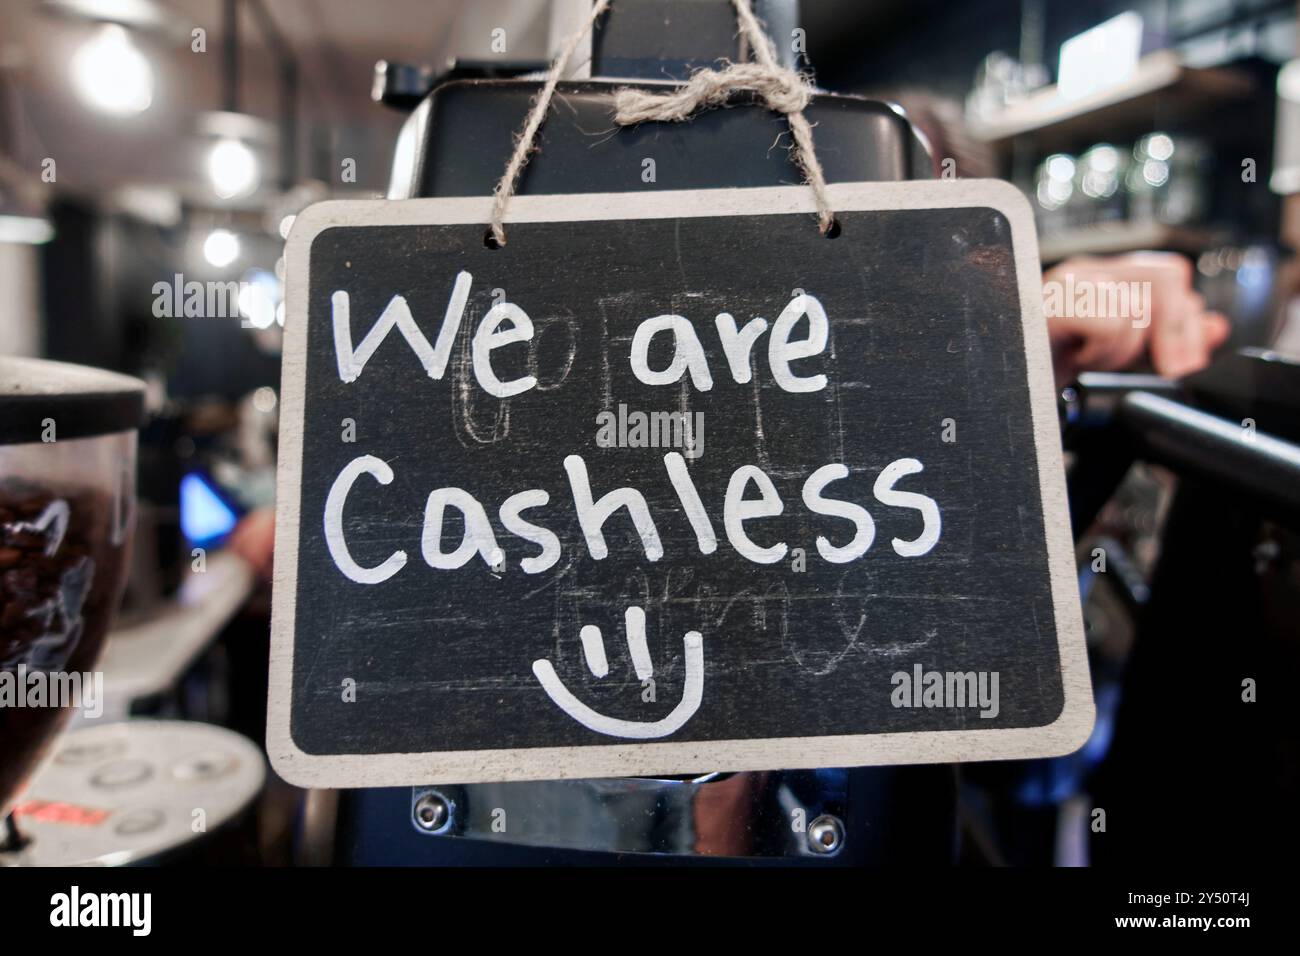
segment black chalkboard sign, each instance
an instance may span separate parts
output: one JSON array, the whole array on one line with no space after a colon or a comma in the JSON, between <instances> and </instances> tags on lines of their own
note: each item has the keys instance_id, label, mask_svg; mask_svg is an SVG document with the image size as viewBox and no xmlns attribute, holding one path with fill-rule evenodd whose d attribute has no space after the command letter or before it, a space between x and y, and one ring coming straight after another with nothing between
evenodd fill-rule
<instances>
[{"instance_id":1,"label":"black chalkboard sign","mask_svg":"<svg viewBox=\"0 0 1300 956\"><path fill-rule=\"evenodd\" d=\"M288 300L282 405L269 749L278 772L302 785L363 786L965 760L1062 754L1081 746L1093 724L1032 220L1027 203L1006 183L961 181L832 186L841 235L819 235L805 188L516 198L506 248L485 247L486 199L322 203L300 215L287 246Z\"/></svg>"}]
</instances>

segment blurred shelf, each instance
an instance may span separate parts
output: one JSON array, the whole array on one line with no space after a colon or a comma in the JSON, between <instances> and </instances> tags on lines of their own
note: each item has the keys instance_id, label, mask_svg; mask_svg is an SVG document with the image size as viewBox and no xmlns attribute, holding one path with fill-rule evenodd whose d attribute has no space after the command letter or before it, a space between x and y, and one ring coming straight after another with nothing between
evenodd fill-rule
<instances>
[{"instance_id":1,"label":"blurred shelf","mask_svg":"<svg viewBox=\"0 0 1300 956\"><path fill-rule=\"evenodd\" d=\"M1113 222L1081 227L1040 237L1040 259L1045 262L1057 262L1074 255L1102 255L1147 250L1160 250L1198 254L1220 243L1224 238L1218 231L1204 228L1176 226L1150 221L1136 222Z\"/></svg>"},{"instance_id":2,"label":"blurred shelf","mask_svg":"<svg viewBox=\"0 0 1300 956\"><path fill-rule=\"evenodd\" d=\"M1229 67L1209 68L1184 67L1174 51L1162 51L1145 56L1129 78L1079 99L1062 100L1055 85L1044 88L992 118L970 122L970 132L975 138L996 145L1005 145L1017 137L1033 133L1047 148L1054 144L1067 144L1075 138L1111 139L1123 131L1149 129L1164 120L1156 111L1188 112L1250 96L1256 85L1249 73Z\"/></svg>"},{"instance_id":3,"label":"blurred shelf","mask_svg":"<svg viewBox=\"0 0 1300 956\"><path fill-rule=\"evenodd\" d=\"M147 620L111 631L99 669L105 674L105 713L113 719L125 719L134 700L162 693L174 686L193 661L212 643L253 592L256 581L250 566L231 552L217 552L209 555L204 573L188 572L176 596L155 610Z\"/></svg>"}]
</instances>

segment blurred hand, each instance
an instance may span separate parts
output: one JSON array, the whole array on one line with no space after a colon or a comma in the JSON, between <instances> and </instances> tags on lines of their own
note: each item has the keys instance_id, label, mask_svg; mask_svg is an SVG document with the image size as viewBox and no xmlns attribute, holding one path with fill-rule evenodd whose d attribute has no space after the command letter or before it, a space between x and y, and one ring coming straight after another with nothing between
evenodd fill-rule
<instances>
[{"instance_id":1,"label":"blurred hand","mask_svg":"<svg viewBox=\"0 0 1300 956\"><path fill-rule=\"evenodd\" d=\"M259 579L266 581L271 580L274 549L275 511L271 506L251 511L240 520L228 539L227 547L250 564Z\"/></svg>"},{"instance_id":2,"label":"blurred hand","mask_svg":"<svg viewBox=\"0 0 1300 956\"><path fill-rule=\"evenodd\" d=\"M1080 257L1067 260L1044 273L1044 300L1056 379L1062 386L1082 371L1114 371L1128 368L1146 356L1157 374L1176 379L1206 366L1214 350L1227 339L1231 327L1223 314L1205 311L1205 299L1192 288L1193 268L1184 257L1171 253L1144 252L1112 257Z\"/></svg>"}]
</instances>

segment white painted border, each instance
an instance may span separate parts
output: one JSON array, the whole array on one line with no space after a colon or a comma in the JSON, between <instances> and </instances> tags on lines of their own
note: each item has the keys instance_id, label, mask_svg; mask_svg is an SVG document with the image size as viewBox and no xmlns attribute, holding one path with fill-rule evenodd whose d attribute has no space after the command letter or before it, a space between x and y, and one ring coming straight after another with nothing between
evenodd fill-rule
<instances>
[{"instance_id":1,"label":"white painted border","mask_svg":"<svg viewBox=\"0 0 1300 956\"><path fill-rule=\"evenodd\" d=\"M1031 410L1064 691L1064 710L1054 723L1039 728L914 732L743 740L668 742L374 755L313 755L300 751L290 736L293 646L296 596L310 250L316 235L333 226L488 223L491 197L322 202L299 214L286 246L287 308L283 369L267 747L274 769L294 785L319 787L369 787L635 775L1048 757L1074 752L1092 732L1094 711L1075 570L1049 344L1043 312L1037 239L1029 204L1013 186L997 180L939 180L906 182L837 184L828 187L832 208L845 211L978 207L995 208L1010 221L1020 293ZM815 229L813 196L805 186L514 197L506 223L808 213L808 229Z\"/></svg>"}]
</instances>

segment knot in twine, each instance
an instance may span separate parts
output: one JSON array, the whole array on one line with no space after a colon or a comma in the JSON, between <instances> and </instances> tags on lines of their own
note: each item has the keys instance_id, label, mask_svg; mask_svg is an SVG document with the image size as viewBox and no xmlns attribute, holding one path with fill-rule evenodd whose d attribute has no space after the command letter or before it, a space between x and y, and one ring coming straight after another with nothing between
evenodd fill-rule
<instances>
[{"instance_id":1,"label":"knot in twine","mask_svg":"<svg viewBox=\"0 0 1300 956\"><path fill-rule=\"evenodd\" d=\"M721 70L702 69L694 73L687 83L666 94L628 88L619 89L614 95L615 122L623 126L649 122L681 122L689 119L698 110L724 106L733 92L755 93L768 109L786 116L794 142L791 152L814 194L821 233L826 234L836 225L827 194L824 173L815 152L811 125L803 114L813 95L813 88L804 76L778 63L775 46L754 15L749 0L732 0L741 32L757 62L731 63ZM557 57L517 139L515 150L495 191L491 220L491 236L497 246L505 246L504 213L528 158L559 79L581 39L607 9L613 0L597 0L584 24L570 36Z\"/></svg>"},{"instance_id":2,"label":"knot in twine","mask_svg":"<svg viewBox=\"0 0 1300 956\"><path fill-rule=\"evenodd\" d=\"M661 94L628 88L618 90L614 97L616 111L614 119L620 125L633 125L648 121L675 122L687 120L696 110L724 106L733 92L750 92L758 95L770 110L785 114L800 113L811 100L812 89L800 74L783 67L769 67L756 63L729 64L724 70L702 69L694 73L686 84L671 92Z\"/></svg>"}]
</instances>

